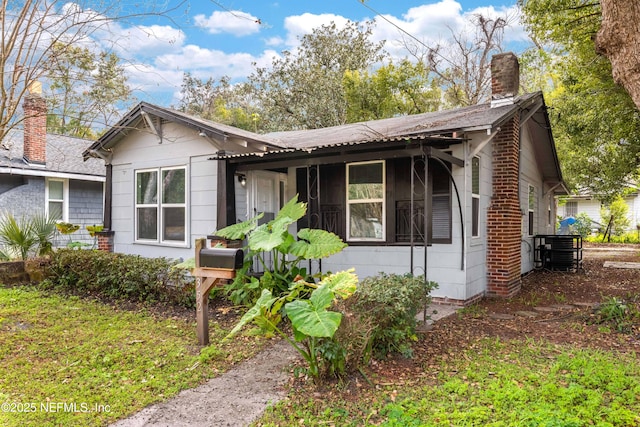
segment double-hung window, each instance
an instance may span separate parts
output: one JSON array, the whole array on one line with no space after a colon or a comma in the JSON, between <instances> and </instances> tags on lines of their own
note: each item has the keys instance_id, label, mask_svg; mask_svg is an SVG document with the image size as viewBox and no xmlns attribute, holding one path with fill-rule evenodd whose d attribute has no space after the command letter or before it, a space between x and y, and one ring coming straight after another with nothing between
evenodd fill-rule
<instances>
[{"instance_id":1,"label":"double-hung window","mask_svg":"<svg viewBox=\"0 0 640 427\"><path fill-rule=\"evenodd\" d=\"M46 180L46 189L45 193L46 199L46 214L48 218L52 220L65 222L68 221L68 180L64 179L52 179L50 178Z\"/></svg>"},{"instance_id":2,"label":"double-hung window","mask_svg":"<svg viewBox=\"0 0 640 427\"><path fill-rule=\"evenodd\" d=\"M472 237L479 237L479 225L480 203L480 158L476 156L472 158Z\"/></svg>"},{"instance_id":3,"label":"double-hung window","mask_svg":"<svg viewBox=\"0 0 640 427\"><path fill-rule=\"evenodd\" d=\"M349 241L385 241L385 164L383 160L370 162L352 163L347 165L347 235Z\"/></svg>"},{"instance_id":4,"label":"double-hung window","mask_svg":"<svg viewBox=\"0 0 640 427\"><path fill-rule=\"evenodd\" d=\"M136 241L143 242L153 242L171 244L186 244L187 230L186 201L187 197L186 172L186 167L167 167L152 169L140 170L136 171L136 202L135 207Z\"/></svg>"}]
</instances>

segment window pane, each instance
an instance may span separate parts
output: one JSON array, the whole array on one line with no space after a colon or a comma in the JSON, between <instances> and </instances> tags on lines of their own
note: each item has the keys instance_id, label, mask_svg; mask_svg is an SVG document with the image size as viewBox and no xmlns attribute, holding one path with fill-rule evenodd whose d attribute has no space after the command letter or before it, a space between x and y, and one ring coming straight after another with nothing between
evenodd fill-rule
<instances>
[{"instance_id":1,"label":"window pane","mask_svg":"<svg viewBox=\"0 0 640 427\"><path fill-rule=\"evenodd\" d=\"M479 162L480 162L478 157L474 157L472 160L472 193L475 194L479 194L479 175L480 167Z\"/></svg>"},{"instance_id":2,"label":"window pane","mask_svg":"<svg viewBox=\"0 0 640 427\"><path fill-rule=\"evenodd\" d=\"M382 184L349 184L349 200L376 199L382 199L384 192Z\"/></svg>"},{"instance_id":3,"label":"window pane","mask_svg":"<svg viewBox=\"0 0 640 427\"><path fill-rule=\"evenodd\" d=\"M157 240L157 214L158 210L154 207L150 207L146 208L137 208L137 239L144 239Z\"/></svg>"},{"instance_id":4,"label":"window pane","mask_svg":"<svg viewBox=\"0 0 640 427\"><path fill-rule=\"evenodd\" d=\"M136 198L137 204L153 204L157 203L157 183L158 175L156 171L150 171L146 172L137 172L136 177Z\"/></svg>"},{"instance_id":5,"label":"window pane","mask_svg":"<svg viewBox=\"0 0 640 427\"><path fill-rule=\"evenodd\" d=\"M529 186L529 190L528 201L529 210L534 210L535 206L535 187L531 186Z\"/></svg>"},{"instance_id":6,"label":"window pane","mask_svg":"<svg viewBox=\"0 0 640 427\"><path fill-rule=\"evenodd\" d=\"M531 236L534 234L534 214L533 212L529 212L528 219L528 235Z\"/></svg>"},{"instance_id":7,"label":"window pane","mask_svg":"<svg viewBox=\"0 0 640 427\"><path fill-rule=\"evenodd\" d=\"M479 236L479 201L480 201L478 197L474 197L473 199L472 197L472 236L475 237Z\"/></svg>"},{"instance_id":8,"label":"window pane","mask_svg":"<svg viewBox=\"0 0 640 427\"><path fill-rule=\"evenodd\" d=\"M185 240L185 208L181 207L179 208L163 208L163 240L168 240L184 242Z\"/></svg>"},{"instance_id":9,"label":"window pane","mask_svg":"<svg viewBox=\"0 0 640 427\"><path fill-rule=\"evenodd\" d=\"M63 219L63 202L49 202L48 205L48 215L49 219L58 221L62 221Z\"/></svg>"},{"instance_id":10,"label":"window pane","mask_svg":"<svg viewBox=\"0 0 640 427\"><path fill-rule=\"evenodd\" d=\"M162 188L163 190L162 203L185 203L185 169L162 170Z\"/></svg>"},{"instance_id":11,"label":"window pane","mask_svg":"<svg viewBox=\"0 0 640 427\"><path fill-rule=\"evenodd\" d=\"M49 199L52 200L63 200L63 182L61 181L49 181Z\"/></svg>"},{"instance_id":12,"label":"window pane","mask_svg":"<svg viewBox=\"0 0 640 427\"><path fill-rule=\"evenodd\" d=\"M349 165L349 177L348 194L349 200L374 199L381 199L384 197L383 178L383 163L372 163L370 164L361 164Z\"/></svg>"},{"instance_id":13,"label":"window pane","mask_svg":"<svg viewBox=\"0 0 640 427\"><path fill-rule=\"evenodd\" d=\"M350 238L362 238L381 239L383 238L382 203L377 202L375 203L355 203L350 205Z\"/></svg>"}]
</instances>

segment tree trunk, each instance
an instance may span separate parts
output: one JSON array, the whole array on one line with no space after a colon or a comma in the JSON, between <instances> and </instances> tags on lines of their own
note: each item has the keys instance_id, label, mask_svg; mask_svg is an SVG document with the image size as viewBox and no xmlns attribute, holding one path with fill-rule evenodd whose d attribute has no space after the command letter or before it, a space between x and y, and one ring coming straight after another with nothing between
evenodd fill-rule
<instances>
[{"instance_id":1,"label":"tree trunk","mask_svg":"<svg viewBox=\"0 0 640 427\"><path fill-rule=\"evenodd\" d=\"M640 110L640 2L636 0L600 0L602 15L602 22L601 27L596 36L595 43L597 52L606 56L612 64L613 77L615 82L623 86Z\"/></svg>"}]
</instances>

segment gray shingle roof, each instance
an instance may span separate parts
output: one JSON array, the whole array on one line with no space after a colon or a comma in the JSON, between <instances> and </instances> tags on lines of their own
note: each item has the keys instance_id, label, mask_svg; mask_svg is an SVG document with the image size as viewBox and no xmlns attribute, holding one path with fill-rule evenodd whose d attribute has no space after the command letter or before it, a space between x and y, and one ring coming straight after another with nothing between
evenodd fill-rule
<instances>
[{"instance_id":1,"label":"gray shingle roof","mask_svg":"<svg viewBox=\"0 0 640 427\"><path fill-rule=\"evenodd\" d=\"M499 126L505 119L510 118L519 107L532 101L542 95L538 92L524 95L517 97L514 104L491 108L489 104L482 104L449 110L411 115L310 130L289 131L266 134L271 139L289 148L303 149L308 148L318 148L346 144L354 144L375 141L391 140L412 135L418 136L435 135L460 131L471 131Z\"/></svg>"},{"instance_id":2,"label":"gray shingle roof","mask_svg":"<svg viewBox=\"0 0 640 427\"><path fill-rule=\"evenodd\" d=\"M23 160L23 130L11 130L5 140L5 144L9 146L10 150L0 149L0 168L10 168L18 174L22 171L42 171L104 177L105 173L104 160L92 158L84 161L82 155L83 151L91 145L91 141L83 139L53 134L47 134L46 168L30 165Z\"/></svg>"}]
</instances>

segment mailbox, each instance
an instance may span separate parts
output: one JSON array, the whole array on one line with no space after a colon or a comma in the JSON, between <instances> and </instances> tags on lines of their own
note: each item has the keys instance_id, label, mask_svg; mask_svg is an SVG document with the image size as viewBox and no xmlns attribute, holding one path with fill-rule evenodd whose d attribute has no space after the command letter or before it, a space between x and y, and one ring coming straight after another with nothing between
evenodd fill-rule
<instances>
[{"instance_id":1,"label":"mailbox","mask_svg":"<svg viewBox=\"0 0 640 427\"><path fill-rule=\"evenodd\" d=\"M199 253L199 267L233 270L242 268L244 260L244 254L242 249L230 248L202 248Z\"/></svg>"}]
</instances>

